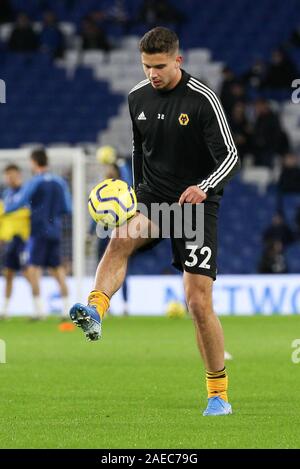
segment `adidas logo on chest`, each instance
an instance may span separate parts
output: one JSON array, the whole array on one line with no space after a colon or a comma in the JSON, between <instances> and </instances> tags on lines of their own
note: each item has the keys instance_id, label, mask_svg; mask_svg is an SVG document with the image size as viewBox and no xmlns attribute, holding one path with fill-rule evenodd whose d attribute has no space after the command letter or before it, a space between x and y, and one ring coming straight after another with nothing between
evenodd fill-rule
<instances>
[{"instance_id":1,"label":"adidas logo on chest","mask_svg":"<svg viewBox=\"0 0 300 469\"><path fill-rule=\"evenodd\" d=\"M147 120L147 119L143 111L142 111L137 118L137 120Z\"/></svg>"}]
</instances>

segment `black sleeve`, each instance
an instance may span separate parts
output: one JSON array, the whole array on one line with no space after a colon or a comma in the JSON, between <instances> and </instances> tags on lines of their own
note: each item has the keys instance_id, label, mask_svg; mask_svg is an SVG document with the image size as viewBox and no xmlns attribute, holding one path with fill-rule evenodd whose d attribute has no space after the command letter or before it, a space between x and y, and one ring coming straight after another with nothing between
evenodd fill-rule
<instances>
[{"instance_id":1,"label":"black sleeve","mask_svg":"<svg viewBox=\"0 0 300 469\"><path fill-rule=\"evenodd\" d=\"M140 134L135 124L131 111L129 106L129 108L132 124L133 141L132 142L132 164L133 182L133 186L136 191L139 184L142 183L143 177L143 157L142 142Z\"/></svg>"},{"instance_id":2,"label":"black sleeve","mask_svg":"<svg viewBox=\"0 0 300 469\"><path fill-rule=\"evenodd\" d=\"M203 180L197 185L205 192L214 194L220 192L229 180L240 168L240 162L234 142L222 107L216 95L212 92L210 96L205 98L200 110L200 126L207 146L215 162L214 170Z\"/></svg>"}]
</instances>

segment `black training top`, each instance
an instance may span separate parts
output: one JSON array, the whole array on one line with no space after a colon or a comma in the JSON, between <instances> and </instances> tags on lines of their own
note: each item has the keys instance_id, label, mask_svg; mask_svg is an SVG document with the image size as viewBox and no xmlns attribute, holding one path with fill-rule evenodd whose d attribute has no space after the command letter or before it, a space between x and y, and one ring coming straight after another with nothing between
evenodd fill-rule
<instances>
[{"instance_id":1,"label":"black training top","mask_svg":"<svg viewBox=\"0 0 300 469\"><path fill-rule=\"evenodd\" d=\"M240 164L235 145L221 104L215 93L209 87L182 70L182 77L176 87L169 91L161 91L154 89L148 79L141 81L128 93L129 109L133 126L133 167L134 187L137 188L140 183L146 184L151 191L167 201L177 201L184 190L191 185L197 185L208 194L208 200L218 201L223 192L223 187L238 169Z\"/></svg>"}]
</instances>

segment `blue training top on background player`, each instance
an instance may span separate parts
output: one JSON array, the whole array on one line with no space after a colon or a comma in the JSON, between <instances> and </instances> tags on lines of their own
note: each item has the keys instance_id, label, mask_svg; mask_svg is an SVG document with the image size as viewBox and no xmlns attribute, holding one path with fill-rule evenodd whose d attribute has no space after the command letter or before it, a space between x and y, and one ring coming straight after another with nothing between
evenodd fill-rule
<instances>
[{"instance_id":1,"label":"blue training top on background player","mask_svg":"<svg viewBox=\"0 0 300 469\"><path fill-rule=\"evenodd\" d=\"M5 212L11 212L16 210L25 205L29 205L31 210L31 236L38 236L50 239L56 239L60 237L62 225L61 220L63 214L71 213L71 196L67 184L61 177L54 175L47 171L41 174L36 175L24 185L22 189L17 193L7 202L5 202Z\"/></svg>"}]
</instances>

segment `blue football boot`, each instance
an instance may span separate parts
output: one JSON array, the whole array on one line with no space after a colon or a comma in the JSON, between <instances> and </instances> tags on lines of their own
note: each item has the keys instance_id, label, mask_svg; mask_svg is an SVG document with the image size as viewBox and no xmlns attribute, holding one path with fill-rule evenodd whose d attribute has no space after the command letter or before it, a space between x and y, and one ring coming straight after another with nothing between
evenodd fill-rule
<instances>
[{"instance_id":1,"label":"blue football boot","mask_svg":"<svg viewBox=\"0 0 300 469\"><path fill-rule=\"evenodd\" d=\"M208 404L206 409L203 413L203 416L216 416L232 414L232 409L231 405L220 397L216 396L217 397L212 397L208 399Z\"/></svg>"},{"instance_id":2,"label":"blue football boot","mask_svg":"<svg viewBox=\"0 0 300 469\"><path fill-rule=\"evenodd\" d=\"M85 305L79 303L75 303L70 310L70 317L74 324L81 328L84 332L88 340L93 341L101 339L101 319L97 311L95 306Z\"/></svg>"}]
</instances>

